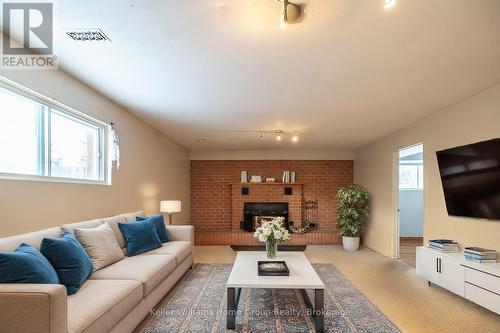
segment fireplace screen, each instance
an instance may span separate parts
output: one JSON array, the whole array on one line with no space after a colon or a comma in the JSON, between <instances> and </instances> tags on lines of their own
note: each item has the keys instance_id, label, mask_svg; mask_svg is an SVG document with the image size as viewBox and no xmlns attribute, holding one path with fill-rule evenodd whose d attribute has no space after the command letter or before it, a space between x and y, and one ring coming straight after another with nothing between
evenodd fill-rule
<instances>
[{"instance_id":1,"label":"fireplace screen","mask_svg":"<svg viewBox=\"0 0 500 333\"><path fill-rule=\"evenodd\" d=\"M288 212L288 203L244 203L244 214L243 219L241 223L241 228L246 231L252 232L262 224L263 222L271 220L275 217L279 216L284 217L285 221L285 228L289 229Z\"/></svg>"}]
</instances>

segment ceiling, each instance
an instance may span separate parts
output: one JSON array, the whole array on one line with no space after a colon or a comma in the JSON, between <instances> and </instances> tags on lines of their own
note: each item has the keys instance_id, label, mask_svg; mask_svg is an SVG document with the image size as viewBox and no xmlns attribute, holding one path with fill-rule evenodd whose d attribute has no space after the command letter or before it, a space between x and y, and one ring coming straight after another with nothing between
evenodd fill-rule
<instances>
[{"instance_id":1,"label":"ceiling","mask_svg":"<svg viewBox=\"0 0 500 333\"><path fill-rule=\"evenodd\" d=\"M273 0L141 0L66 0L56 2L56 31L55 52L63 69L93 88L117 102L189 150L211 149L353 149L388 134L432 113L488 88L500 82L500 0L439 0L417 1L398 0L395 7L385 10L383 0L296 0L306 9L302 22L279 29L280 4ZM113 42L75 42L65 35L66 29L100 28ZM286 139L279 143L269 135L262 140L255 133L235 133L230 131L297 130L301 139L295 144Z\"/></svg>"}]
</instances>

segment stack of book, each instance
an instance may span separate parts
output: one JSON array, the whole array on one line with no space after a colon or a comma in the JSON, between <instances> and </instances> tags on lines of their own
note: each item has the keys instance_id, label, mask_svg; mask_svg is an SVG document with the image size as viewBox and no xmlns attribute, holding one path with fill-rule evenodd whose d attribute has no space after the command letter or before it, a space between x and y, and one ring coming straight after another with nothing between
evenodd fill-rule
<instances>
[{"instance_id":1,"label":"stack of book","mask_svg":"<svg viewBox=\"0 0 500 333\"><path fill-rule=\"evenodd\" d=\"M429 240L428 245L428 247L442 252L459 252L459 247L457 242L452 240L444 239L436 239L432 240Z\"/></svg>"},{"instance_id":2,"label":"stack of book","mask_svg":"<svg viewBox=\"0 0 500 333\"><path fill-rule=\"evenodd\" d=\"M495 263L496 261L497 254L495 250L491 250L477 247L466 247L464 250L464 256L466 260L468 260L479 263Z\"/></svg>"}]
</instances>

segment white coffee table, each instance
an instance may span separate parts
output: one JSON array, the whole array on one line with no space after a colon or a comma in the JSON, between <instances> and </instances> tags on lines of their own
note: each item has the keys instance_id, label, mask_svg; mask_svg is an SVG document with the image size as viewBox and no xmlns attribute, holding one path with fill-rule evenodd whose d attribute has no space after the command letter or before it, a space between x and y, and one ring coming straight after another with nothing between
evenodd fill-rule
<instances>
[{"instance_id":1,"label":"white coffee table","mask_svg":"<svg viewBox=\"0 0 500 333\"><path fill-rule=\"evenodd\" d=\"M237 309L241 288L287 289L300 289L305 302L313 315L317 332L323 332L324 328L324 284L317 274L305 255L301 252L278 252L275 261L285 261L290 271L290 276L258 276L257 262L268 260L264 251L242 251L237 253L236 259L226 285L227 289L227 329L234 329L236 320ZM307 295L306 289L314 289L314 308Z\"/></svg>"}]
</instances>

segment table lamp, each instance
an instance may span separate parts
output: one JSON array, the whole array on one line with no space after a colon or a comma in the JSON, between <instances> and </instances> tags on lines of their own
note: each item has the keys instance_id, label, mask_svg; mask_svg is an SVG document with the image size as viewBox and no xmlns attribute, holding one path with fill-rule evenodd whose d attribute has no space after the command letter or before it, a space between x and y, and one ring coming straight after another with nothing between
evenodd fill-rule
<instances>
[{"instance_id":1,"label":"table lamp","mask_svg":"<svg viewBox=\"0 0 500 333\"><path fill-rule=\"evenodd\" d=\"M172 225L172 213L181 212L181 201L177 200L164 200L160 201L160 212L165 213L167 213L169 218L169 225Z\"/></svg>"}]
</instances>

